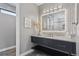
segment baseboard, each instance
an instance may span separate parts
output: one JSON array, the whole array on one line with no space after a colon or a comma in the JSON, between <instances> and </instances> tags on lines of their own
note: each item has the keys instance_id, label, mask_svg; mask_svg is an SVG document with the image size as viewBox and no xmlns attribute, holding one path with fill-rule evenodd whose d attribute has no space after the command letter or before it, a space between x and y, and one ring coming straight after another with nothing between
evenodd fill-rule
<instances>
[{"instance_id":1,"label":"baseboard","mask_svg":"<svg viewBox=\"0 0 79 59\"><path fill-rule=\"evenodd\" d=\"M21 54L21 56L24 56L34 51L34 49L30 49L30 50L26 52Z\"/></svg>"},{"instance_id":2,"label":"baseboard","mask_svg":"<svg viewBox=\"0 0 79 59\"><path fill-rule=\"evenodd\" d=\"M12 46L7 48L1 49L0 48L0 52L1 52L11 49L16 47L17 46Z\"/></svg>"}]
</instances>

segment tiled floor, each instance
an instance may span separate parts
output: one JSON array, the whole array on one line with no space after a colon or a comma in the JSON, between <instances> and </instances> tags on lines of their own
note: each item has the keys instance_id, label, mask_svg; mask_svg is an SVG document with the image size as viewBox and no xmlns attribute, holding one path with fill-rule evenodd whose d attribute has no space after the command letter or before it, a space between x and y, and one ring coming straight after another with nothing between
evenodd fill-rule
<instances>
[{"instance_id":1,"label":"tiled floor","mask_svg":"<svg viewBox=\"0 0 79 59\"><path fill-rule=\"evenodd\" d=\"M9 50L1 52L0 51L0 56L16 56L16 48L14 48Z\"/></svg>"}]
</instances>

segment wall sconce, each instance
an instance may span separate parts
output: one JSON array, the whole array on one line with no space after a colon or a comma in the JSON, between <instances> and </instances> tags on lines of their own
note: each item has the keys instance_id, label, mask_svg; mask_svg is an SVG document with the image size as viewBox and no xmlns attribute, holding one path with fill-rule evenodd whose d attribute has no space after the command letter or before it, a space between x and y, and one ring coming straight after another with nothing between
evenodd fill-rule
<instances>
[{"instance_id":1,"label":"wall sconce","mask_svg":"<svg viewBox=\"0 0 79 59\"><path fill-rule=\"evenodd\" d=\"M37 34L40 35L41 30L41 26L40 21L32 21L32 26L35 27L36 31L37 29L39 33Z\"/></svg>"}]
</instances>

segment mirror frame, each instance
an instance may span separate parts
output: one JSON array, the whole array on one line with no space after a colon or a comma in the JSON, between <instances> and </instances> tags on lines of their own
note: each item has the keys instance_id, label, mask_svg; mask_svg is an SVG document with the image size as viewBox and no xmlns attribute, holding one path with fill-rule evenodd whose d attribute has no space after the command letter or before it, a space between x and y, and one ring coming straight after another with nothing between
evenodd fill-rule
<instances>
[{"instance_id":1,"label":"mirror frame","mask_svg":"<svg viewBox=\"0 0 79 59\"><path fill-rule=\"evenodd\" d=\"M59 9L59 10L49 13L48 13L41 15L41 32L58 32L56 33L60 32L63 33L67 31L67 10L65 9ZM53 31L47 30L43 30L42 23L42 19L43 21L42 17L53 13L62 12L60 11L65 11L65 29L62 31L57 31L57 30L55 31L51 30Z\"/></svg>"}]
</instances>

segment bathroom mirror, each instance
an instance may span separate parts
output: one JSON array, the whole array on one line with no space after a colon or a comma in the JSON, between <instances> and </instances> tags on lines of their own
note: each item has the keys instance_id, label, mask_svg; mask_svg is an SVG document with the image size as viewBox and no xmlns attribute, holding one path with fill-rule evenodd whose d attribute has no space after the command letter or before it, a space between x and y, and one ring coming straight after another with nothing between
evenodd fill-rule
<instances>
[{"instance_id":1,"label":"bathroom mirror","mask_svg":"<svg viewBox=\"0 0 79 59\"><path fill-rule=\"evenodd\" d=\"M50 13L44 14L43 14L41 18L42 18L41 21L41 28L42 32L65 32L66 30L66 10L64 9L56 11Z\"/></svg>"}]
</instances>

